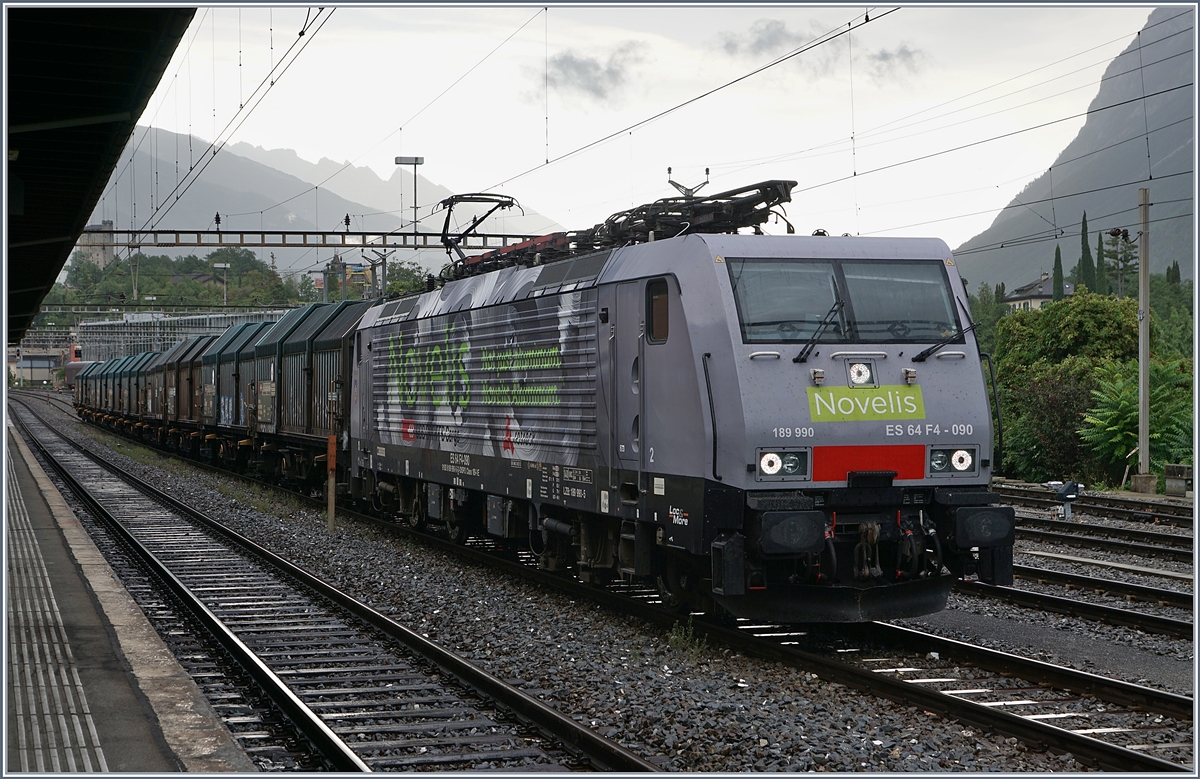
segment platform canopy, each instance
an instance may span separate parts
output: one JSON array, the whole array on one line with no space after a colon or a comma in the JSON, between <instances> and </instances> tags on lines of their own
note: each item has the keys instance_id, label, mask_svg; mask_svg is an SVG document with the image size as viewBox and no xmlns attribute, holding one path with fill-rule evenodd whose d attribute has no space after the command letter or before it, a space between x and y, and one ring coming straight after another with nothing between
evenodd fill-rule
<instances>
[{"instance_id":1,"label":"platform canopy","mask_svg":"<svg viewBox=\"0 0 1200 779\"><path fill-rule=\"evenodd\" d=\"M5 51L7 74L6 183L7 344L15 345L21 340L83 231L125 147L195 13L195 8L22 7L4 7Z\"/></svg>"}]
</instances>

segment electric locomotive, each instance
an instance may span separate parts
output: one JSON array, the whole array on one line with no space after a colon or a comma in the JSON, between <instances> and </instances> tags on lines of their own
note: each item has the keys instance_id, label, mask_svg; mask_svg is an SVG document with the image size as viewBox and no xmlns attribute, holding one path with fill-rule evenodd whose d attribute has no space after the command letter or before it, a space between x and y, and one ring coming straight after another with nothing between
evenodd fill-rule
<instances>
[{"instance_id":1,"label":"electric locomotive","mask_svg":"<svg viewBox=\"0 0 1200 779\"><path fill-rule=\"evenodd\" d=\"M846 622L919 615L942 609L954 580L971 574L994 584L1011 584L1014 514L990 493L992 430L986 387L961 279L942 240L762 235L759 227L789 195L794 182L771 181L705 198L671 198L620 214L584 233L561 234L453 263L439 288L373 306L363 315L352 343L348 453L352 496L417 524L439 523L458 541L482 533L530 547L544 566L599 584L619 579L654 580L667 603L682 610L720 608L737 617L788 622ZM442 235L448 251L461 243Z\"/></svg>"}]
</instances>

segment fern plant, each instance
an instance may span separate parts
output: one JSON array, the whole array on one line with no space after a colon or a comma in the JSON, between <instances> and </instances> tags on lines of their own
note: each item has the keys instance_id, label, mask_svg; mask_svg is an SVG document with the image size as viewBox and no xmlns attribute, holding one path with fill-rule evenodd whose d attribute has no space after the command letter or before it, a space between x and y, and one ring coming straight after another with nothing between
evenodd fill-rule
<instances>
[{"instance_id":1,"label":"fern plant","mask_svg":"<svg viewBox=\"0 0 1200 779\"><path fill-rule=\"evenodd\" d=\"M1094 405L1084 414L1084 426L1078 431L1082 440L1095 454L1102 465L1119 473L1124 466L1127 456L1138 444L1138 367L1136 362L1108 361L1097 368L1098 389L1092 392ZM1150 363L1150 420L1149 438L1152 471L1160 472L1165 462L1178 462L1180 457L1191 457L1192 418L1191 407L1191 369L1182 361L1167 363Z\"/></svg>"}]
</instances>

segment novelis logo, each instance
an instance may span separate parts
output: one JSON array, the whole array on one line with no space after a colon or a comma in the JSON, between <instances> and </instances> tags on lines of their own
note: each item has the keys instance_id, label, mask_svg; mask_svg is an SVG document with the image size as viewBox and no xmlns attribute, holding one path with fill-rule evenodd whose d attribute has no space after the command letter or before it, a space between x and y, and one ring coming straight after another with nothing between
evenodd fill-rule
<instances>
[{"instance_id":1,"label":"novelis logo","mask_svg":"<svg viewBox=\"0 0 1200 779\"><path fill-rule=\"evenodd\" d=\"M926 419L921 387L917 385L888 385L875 388L825 387L807 387L810 417L813 422L870 421L881 420Z\"/></svg>"}]
</instances>

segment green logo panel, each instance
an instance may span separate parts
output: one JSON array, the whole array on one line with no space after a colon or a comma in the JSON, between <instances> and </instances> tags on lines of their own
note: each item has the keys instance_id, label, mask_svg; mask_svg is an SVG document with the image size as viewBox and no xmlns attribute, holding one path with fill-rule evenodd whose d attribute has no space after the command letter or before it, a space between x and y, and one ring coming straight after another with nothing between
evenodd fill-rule
<instances>
[{"instance_id":1,"label":"green logo panel","mask_svg":"<svg viewBox=\"0 0 1200 779\"><path fill-rule=\"evenodd\" d=\"M823 387L811 386L807 388L810 417L813 422L872 421L881 420L917 420L926 418L921 387L917 385L888 385L875 388Z\"/></svg>"}]
</instances>

